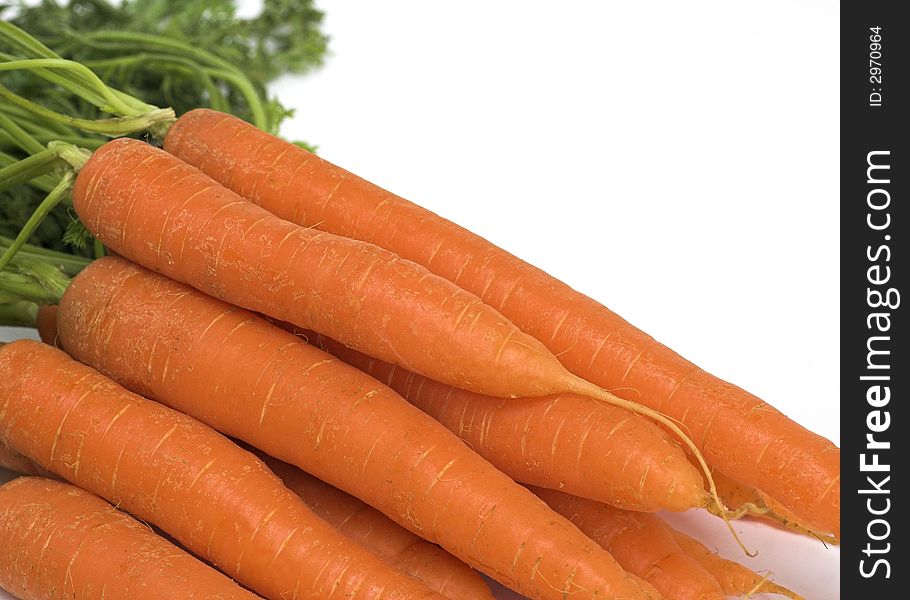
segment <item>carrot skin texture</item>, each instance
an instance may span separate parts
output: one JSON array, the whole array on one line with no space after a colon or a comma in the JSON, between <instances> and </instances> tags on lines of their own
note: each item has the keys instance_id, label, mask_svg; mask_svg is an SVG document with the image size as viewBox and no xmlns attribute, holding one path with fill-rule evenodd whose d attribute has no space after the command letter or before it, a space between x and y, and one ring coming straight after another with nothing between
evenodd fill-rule
<instances>
[{"instance_id":1,"label":"carrot skin texture","mask_svg":"<svg viewBox=\"0 0 910 600\"><path fill-rule=\"evenodd\" d=\"M470 565L530 598L561 600L564 591L573 592L575 598L655 599L657 595L647 584L624 572L612 557L530 493L464 446L460 439L379 382L254 315L114 256L94 261L75 278L61 300L58 316L58 334L67 351L131 389L186 413L281 460L293 464L372 505L404 527L441 546Z\"/></svg>"},{"instance_id":2,"label":"carrot skin texture","mask_svg":"<svg viewBox=\"0 0 910 600\"><path fill-rule=\"evenodd\" d=\"M800 598L796 594L770 581L737 562L726 559L711 551L697 540L681 532L671 529L673 535L680 547L690 556L699 562L718 582L724 593L729 596L739 596L758 593L770 593L783 595L792 598Z\"/></svg>"},{"instance_id":3,"label":"carrot skin texture","mask_svg":"<svg viewBox=\"0 0 910 600\"><path fill-rule=\"evenodd\" d=\"M457 386L466 386L497 396L537 396L563 390L568 373L540 342L525 334L496 311L456 285L377 246L294 225L250 203L172 155L137 140L121 137L99 148L80 171L73 189L74 208L88 229L115 252L139 264L234 304L315 330L368 353Z\"/></svg>"},{"instance_id":4,"label":"carrot skin texture","mask_svg":"<svg viewBox=\"0 0 910 600\"><path fill-rule=\"evenodd\" d=\"M169 130L163 147L247 199L292 222L379 245L423 266L480 297L529 334L543 342L573 373L595 384L682 421L709 463L780 500L804 520L839 535L839 451L831 442L803 428L754 395L705 372L597 302L476 235L335 165L228 115L204 108L185 113Z\"/></svg>"},{"instance_id":5,"label":"carrot skin texture","mask_svg":"<svg viewBox=\"0 0 910 600\"><path fill-rule=\"evenodd\" d=\"M804 535L815 537L826 543L839 544L839 537L822 533L821 527L807 522L794 514L784 506L760 491L739 482L715 470L713 475L719 493L725 505L732 511L742 511L744 517L758 519L775 526L788 529Z\"/></svg>"},{"instance_id":6,"label":"carrot skin texture","mask_svg":"<svg viewBox=\"0 0 910 600\"><path fill-rule=\"evenodd\" d=\"M531 488L533 492L543 499L557 512L568 518L593 540L612 553L625 569L643 578L650 583L667 599L680 600L724 600L724 594L716 580L694 559L684 552L675 539L670 528L656 515L621 510L601 503L542 488Z\"/></svg>"},{"instance_id":7,"label":"carrot skin texture","mask_svg":"<svg viewBox=\"0 0 910 600\"><path fill-rule=\"evenodd\" d=\"M562 491L630 510L654 512L660 510L681 511L705 505L707 498L700 472L690 463L685 454L659 427L624 409L572 394L513 400L499 399L448 386L363 354L324 336L302 334L303 338L381 381L459 436L473 449L510 477L519 482Z\"/></svg>"},{"instance_id":8,"label":"carrot skin texture","mask_svg":"<svg viewBox=\"0 0 910 600\"><path fill-rule=\"evenodd\" d=\"M392 521L376 509L291 465L270 457L263 458L272 471L318 515L350 538L380 557L383 561L422 582L431 589L454 600L494 600L490 589L479 575L464 563L434 544L429 543Z\"/></svg>"},{"instance_id":9,"label":"carrot skin texture","mask_svg":"<svg viewBox=\"0 0 910 600\"><path fill-rule=\"evenodd\" d=\"M36 322L36 327L41 341L52 346L58 347L56 320L57 305L41 305L39 307Z\"/></svg>"},{"instance_id":10,"label":"carrot skin texture","mask_svg":"<svg viewBox=\"0 0 910 600\"><path fill-rule=\"evenodd\" d=\"M51 472L162 528L187 548L250 588L273 600L310 597L375 599L380 598L443 598L411 579L390 569L373 556L356 546L312 513L260 460L194 419L128 392L92 369L73 360L59 350L37 342L22 340L0 347L0 438L10 447Z\"/></svg>"},{"instance_id":11,"label":"carrot skin texture","mask_svg":"<svg viewBox=\"0 0 910 600\"><path fill-rule=\"evenodd\" d=\"M838 545L840 544L839 532L831 535L825 535L823 527L809 519L805 519L795 513L782 503L762 492L757 491L764 504L769 510L767 514L756 517L765 520L780 526L807 535L820 538L823 542Z\"/></svg>"},{"instance_id":12,"label":"carrot skin texture","mask_svg":"<svg viewBox=\"0 0 910 600\"><path fill-rule=\"evenodd\" d=\"M13 451L0 442L0 468L6 469L17 473L31 475L40 475L42 474L33 462L20 454Z\"/></svg>"},{"instance_id":13,"label":"carrot skin texture","mask_svg":"<svg viewBox=\"0 0 910 600\"><path fill-rule=\"evenodd\" d=\"M0 586L23 600L55 600L59 598L74 598L78 600L157 600L161 598L178 598L206 600L253 600L260 597L243 589L228 578L157 535L135 520L97 497L74 486L37 477L22 477L0 486L0 546L3 550L3 558L0 562Z\"/></svg>"}]
</instances>

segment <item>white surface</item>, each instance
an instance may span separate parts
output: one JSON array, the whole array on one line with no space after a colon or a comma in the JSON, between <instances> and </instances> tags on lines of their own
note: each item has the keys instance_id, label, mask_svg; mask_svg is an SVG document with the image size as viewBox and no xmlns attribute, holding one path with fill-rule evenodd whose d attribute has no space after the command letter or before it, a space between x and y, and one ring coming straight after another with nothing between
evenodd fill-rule
<instances>
[{"instance_id":1,"label":"white surface","mask_svg":"<svg viewBox=\"0 0 910 600\"><path fill-rule=\"evenodd\" d=\"M838 10L836 4L814 1L741 4L716 1L614 3L462 0L453 2L323 0L333 53L323 71L306 78L280 81L275 91L299 112L284 133L320 144L320 154L475 231L596 298L706 369L761 396L807 427L838 442ZM838 599L838 550L759 525L741 524L744 539L761 553L748 566L773 571L779 581L812 599ZM719 524L697 513L672 517L682 529L699 534L730 557L741 558Z\"/></svg>"}]
</instances>

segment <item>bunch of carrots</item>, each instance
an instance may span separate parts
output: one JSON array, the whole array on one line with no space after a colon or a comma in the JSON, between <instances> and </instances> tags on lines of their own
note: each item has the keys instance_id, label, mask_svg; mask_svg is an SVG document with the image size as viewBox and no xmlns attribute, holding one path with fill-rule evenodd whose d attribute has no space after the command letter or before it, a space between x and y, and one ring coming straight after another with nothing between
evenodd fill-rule
<instances>
[{"instance_id":1,"label":"bunch of carrots","mask_svg":"<svg viewBox=\"0 0 910 600\"><path fill-rule=\"evenodd\" d=\"M20 54L4 68L28 71L112 115L95 120L73 119L6 92L22 116L0 124L26 157L0 168L0 186L41 185L48 195L17 239L0 239L0 313L6 322L37 327L43 343L21 340L0 347L0 465L25 475L0 487L0 587L26 600L51 598L490 599L492 592L478 572L531 599L718 600L726 596L772 593L798 599L795 593L672 528L654 512L702 509L725 521L757 517L836 544L839 534L839 449L750 394L705 372L596 302L467 230L233 116L204 108L179 116L107 86L83 66L62 59L22 31L5 29ZM95 260L63 255L27 244L42 217L61 202L69 203L100 249ZM90 152L60 140L41 145L29 133L32 119L100 132L115 138Z\"/></svg>"}]
</instances>

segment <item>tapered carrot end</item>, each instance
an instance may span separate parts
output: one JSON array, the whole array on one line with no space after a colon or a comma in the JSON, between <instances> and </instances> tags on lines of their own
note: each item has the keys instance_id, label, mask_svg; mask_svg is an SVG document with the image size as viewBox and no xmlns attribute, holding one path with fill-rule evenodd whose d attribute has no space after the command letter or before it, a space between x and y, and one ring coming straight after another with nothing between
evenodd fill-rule
<instances>
[{"instance_id":1,"label":"tapered carrot end","mask_svg":"<svg viewBox=\"0 0 910 600\"><path fill-rule=\"evenodd\" d=\"M774 594L784 596L793 600L805 600L804 598L791 590L778 584L777 584L770 580L771 574L770 574L765 577L751 590L746 594L746 598L751 598L752 595L757 593Z\"/></svg>"},{"instance_id":2,"label":"tapered carrot end","mask_svg":"<svg viewBox=\"0 0 910 600\"><path fill-rule=\"evenodd\" d=\"M827 533L822 533L811 529L793 520L770 509L762 513L753 515L800 534L815 538L827 545L840 545L840 540L838 535Z\"/></svg>"},{"instance_id":3,"label":"tapered carrot end","mask_svg":"<svg viewBox=\"0 0 910 600\"><path fill-rule=\"evenodd\" d=\"M568 391L589 397L596 400L624 408L642 416L649 418L670 430L691 452L701 470L708 484L709 501L706 507L711 513L723 519L733 538L748 557L757 557L757 552L750 551L745 545L732 525L731 520L737 518L736 511L729 511L718 494L712 473L699 449L688 434L682 430L679 423L659 411L632 401L621 398L608 391L580 378L566 372L566 386Z\"/></svg>"},{"instance_id":4,"label":"tapered carrot end","mask_svg":"<svg viewBox=\"0 0 910 600\"><path fill-rule=\"evenodd\" d=\"M46 343L56 347L60 347L58 343L57 328L57 305L41 305L38 310L36 322L36 326L41 340Z\"/></svg>"}]
</instances>

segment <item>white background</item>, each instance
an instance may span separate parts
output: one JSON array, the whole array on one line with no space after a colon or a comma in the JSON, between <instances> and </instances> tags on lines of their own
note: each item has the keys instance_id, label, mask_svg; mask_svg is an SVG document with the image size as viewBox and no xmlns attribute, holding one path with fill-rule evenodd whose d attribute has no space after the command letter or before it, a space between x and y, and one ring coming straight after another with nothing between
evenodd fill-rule
<instances>
[{"instance_id":1,"label":"white background","mask_svg":"<svg viewBox=\"0 0 910 600\"><path fill-rule=\"evenodd\" d=\"M323 70L308 77L279 80L274 91L299 112L283 133L314 142L325 157L474 230L597 299L704 368L761 396L801 423L838 443L838 10L835 2L809 1L746 3L700 0L686 2L518 1L322 0L332 51ZM772 569L777 580L810 598L838 599L838 550L759 525L737 526L760 557L750 560L740 556L718 524L699 514L674 516L674 522L755 569Z\"/></svg>"}]
</instances>

